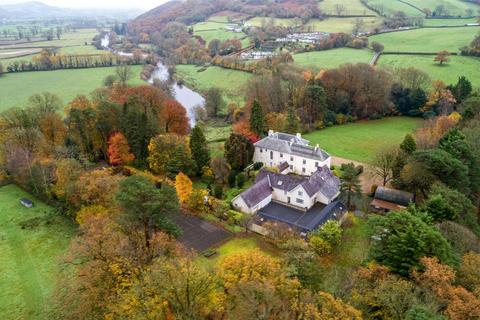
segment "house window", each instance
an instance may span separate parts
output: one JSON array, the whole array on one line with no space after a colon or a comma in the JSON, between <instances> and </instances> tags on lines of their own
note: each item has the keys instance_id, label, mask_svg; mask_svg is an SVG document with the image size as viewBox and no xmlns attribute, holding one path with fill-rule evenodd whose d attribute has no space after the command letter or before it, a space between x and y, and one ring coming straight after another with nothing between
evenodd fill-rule
<instances>
[{"instance_id":1,"label":"house window","mask_svg":"<svg viewBox=\"0 0 480 320\"><path fill-rule=\"evenodd\" d=\"M280 157L283 158L283 154L281 152Z\"/></svg>"},{"instance_id":2,"label":"house window","mask_svg":"<svg viewBox=\"0 0 480 320\"><path fill-rule=\"evenodd\" d=\"M304 164L306 164L306 160L304 158L303 163Z\"/></svg>"},{"instance_id":3,"label":"house window","mask_svg":"<svg viewBox=\"0 0 480 320\"><path fill-rule=\"evenodd\" d=\"M292 155L290 158L290 161L294 161L294 159Z\"/></svg>"},{"instance_id":4,"label":"house window","mask_svg":"<svg viewBox=\"0 0 480 320\"><path fill-rule=\"evenodd\" d=\"M287 195L287 191L285 189L284 191L284 195Z\"/></svg>"},{"instance_id":5,"label":"house window","mask_svg":"<svg viewBox=\"0 0 480 320\"><path fill-rule=\"evenodd\" d=\"M306 173L306 169L304 168L302 168L302 172L305 173Z\"/></svg>"},{"instance_id":6,"label":"house window","mask_svg":"<svg viewBox=\"0 0 480 320\"><path fill-rule=\"evenodd\" d=\"M273 160L273 151L270 151L270 159Z\"/></svg>"},{"instance_id":7,"label":"house window","mask_svg":"<svg viewBox=\"0 0 480 320\"><path fill-rule=\"evenodd\" d=\"M315 167L319 167L319 166L318 162L315 162Z\"/></svg>"},{"instance_id":8,"label":"house window","mask_svg":"<svg viewBox=\"0 0 480 320\"><path fill-rule=\"evenodd\" d=\"M303 196L303 192L301 191L299 191L298 194L299 196Z\"/></svg>"},{"instance_id":9,"label":"house window","mask_svg":"<svg viewBox=\"0 0 480 320\"><path fill-rule=\"evenodd\" d=\"M304 200L299 198L296 198L296 202L300 204L303 204L304 202Z\"/></svg>"},{"instance_id":10,"label":"house window","mask_svg":"<svg viewBox=\"0 0 480 320\"><path fill-rule=\"evenodd\" d=\"M263 153L263 149L260 149L260 152Z\"/></svg>"},{"instance_id":11,"label":"house window","mask_svg":"<svg viewBox=\"0 0 480 320\"><path fill-rule=\"evenodd\" d=\"M293 165L291 165L289 166L292 171L293 169Z\"/></svg>"}]
</instances>

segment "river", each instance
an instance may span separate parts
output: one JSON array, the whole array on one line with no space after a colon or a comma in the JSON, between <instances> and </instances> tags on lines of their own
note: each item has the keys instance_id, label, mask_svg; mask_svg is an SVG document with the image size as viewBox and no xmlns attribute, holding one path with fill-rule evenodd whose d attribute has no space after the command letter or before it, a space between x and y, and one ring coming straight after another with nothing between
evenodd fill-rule
<instances>
[{"instance_id":1,"label":"river","mask_svg":"<svg viewBox=\"0 0 480 320\"><path fill-rule=\"evenodd\" d=\"M162 81L169 81L170 85L172 89L172 93L174 97L179 103L183 105L186 110L190 125L192 127L194 126L196 121L195 112L196 108L205 106L205 100L202 95L184 85L179 85L176 81L172 80L170 82L170 76L167 67L160 61L155 68L150 79L149 78L149 83L153 84L154 80L158 79ZM116 52L110 48L110 41L108 33L102 38L101 43L102 47L115 53L116 54L124 56L132 56L131 53L120 52Z\"/></svg>"}]
</instances>

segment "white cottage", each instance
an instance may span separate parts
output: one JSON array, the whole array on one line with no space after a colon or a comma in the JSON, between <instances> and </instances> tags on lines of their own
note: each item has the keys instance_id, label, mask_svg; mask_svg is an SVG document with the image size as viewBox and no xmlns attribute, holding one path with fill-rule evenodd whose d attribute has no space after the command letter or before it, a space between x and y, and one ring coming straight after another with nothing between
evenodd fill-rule
<instances>
[{"instance_id":1,"label":"white cottage","mask_svg":"<svg viewBox=\"0 0 480 320\"><path fill-rule=\"evenodd\" d=\"M309 176L315 173L317 169L325 166L330 168L331 163L331 159L330 155L320 148L318 144L315 146L310 146L309 141L302 138L301 134L298 133L295 135L277 132L270 130L268 136L254 144L255 145L254 162L260 162L269 167L278 167L282 164L287 163L289 168L288 172Z\"/></svg>"}]
</instances>

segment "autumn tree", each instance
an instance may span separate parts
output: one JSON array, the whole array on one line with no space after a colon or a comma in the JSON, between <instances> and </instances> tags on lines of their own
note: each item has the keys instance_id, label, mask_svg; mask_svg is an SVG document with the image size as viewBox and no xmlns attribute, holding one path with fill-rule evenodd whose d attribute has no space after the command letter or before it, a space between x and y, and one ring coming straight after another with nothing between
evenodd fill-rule
<instances>
[{"instance_id":1,"label":"autumn tree","mask_svg":"<svg viewBox=\"0 0 480 320\"><path fill-rule=\"evenodd\" d=\"M374 157L372 161L371 172L374 176L381 178L384 186L386 186L393 178L394 170L397 163L396 163L398 156L398 148L385 148L378 151Z\"/></svg>"},{"instance_id":2,"label":"autumn tree","mask_svg":"<svg viewBox=\"0 0 480 320\"><path fill-rule=\"evenodd\" d=\"M148 156L147 160L150 168L154 173L161 174L167 174L167 166L169 162L174 156L175 152L178 150L179 146L184 146L184 150L186 146L185 138L175 134L161 134L151 139L151 140L148 146Z\"/></svg>"},{"instance_id":3,"label":"autumn tree","mask_svg":"<svg viewBox=\"0 0 480 320\"><path fill-rule=\"evenodd\" d=\"M164 132L168 133L172 133L180 135L187 135L189 128L189 124L187 114L185 109L177 100L169 99L165 101L162 114L164 128Z\"/></svg>"},{"instance_id":4,"label":"autumn tree","mask_svg":"<svg viewBox=\"0 0 480 320\"><path fill-rule=\"evenodd\" d=\"M202 129L200 126L196 125L192 130L190 134L190 138L189 142L192 158L196 164L197 174L201 173L202 168L209 165L210 159L210 152L208 148L208 144Z\"/></svg>"},{"instance_id":5,"label":"autumn tree","mask_svg":"<svg viewBox=\"0 0 480 320\"><path fill-rule=\"evenodd\" d=\"M192 193L193 187L192 181L186 175L181 172L176 176L175 181L175 186L177 194L178 197L181 203L185 203L189 198L191 193Z\"/></svg>"},{"instance_id":6,"label":"autumn tree","mask_svg":"<svg viewBox=\"0 0 480 320\"><path fill-rule=\"evenodd\" d=\"M439 51L434 59L434 62L438 62L441 65L445 64L450 61L449 60L448 55L449 57L449 52L444 50L445 51Z\"/></svg>"},{"instance_id":7,"label":"autumn tree","mask_svg":"<svg viewBox=\"0 0 480 320\"><path fill-rule=\"evenodd\" d=\"M119 132L112 134L108 141L108 153L109 163L114 166L129 165L136 157L130 152L130 148L128 142L124 136Z\"/></svg>"},{"instance_id":8,"label":"autumn tree","mask_svg":"<svg viewBox=\"0 0 480 320\"><path fill-rule=\"evenodd\" d=\"M228 163L232 169L237 170L241 170L247 167L251 162L253 157L254 151L253 143L243 136L236 134L231 134L225 143L225 156Z\"/></svg>"}]
</instances>

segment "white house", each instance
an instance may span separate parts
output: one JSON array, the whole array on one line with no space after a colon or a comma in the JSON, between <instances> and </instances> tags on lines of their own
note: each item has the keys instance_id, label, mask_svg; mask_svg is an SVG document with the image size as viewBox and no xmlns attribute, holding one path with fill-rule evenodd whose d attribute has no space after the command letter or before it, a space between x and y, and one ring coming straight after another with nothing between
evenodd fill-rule
<instances>
[{"instance_id":1,"label":"white house","mask_svg":"<svg viewBox=\"0 0 480 320\"><path fill-rule=\"evenodd\" d=\"M263 169L258 173L254 185L232 200L232 205L236 210L252 214L255 213L268 205L273 201L286 206L305 212L309 210L318 203L324 205L328 205L338 198L340 187L340 182L338 178L334 176L328 167L324 166L318 168L310 177L306 177L276 173Z\"/></svg>"},{"instance_id":2,"label":"white house","mask_svg":"<svg viewBox=\"0 0 480 320\"><path fill-rule=\"evenodd\" d=\"M318 144L315 146L310 146L309 141L302 138L301 134L292 135L278 132L274 132L270 130L268 136L254 144L255 150L253 161L260 162L269 167L277 167L287 162L290 171L297 174L310 176L315 173L317 169L325 166L330 169L331 159L330 155L320 148Z\"/></svg>"}]
</instances>

